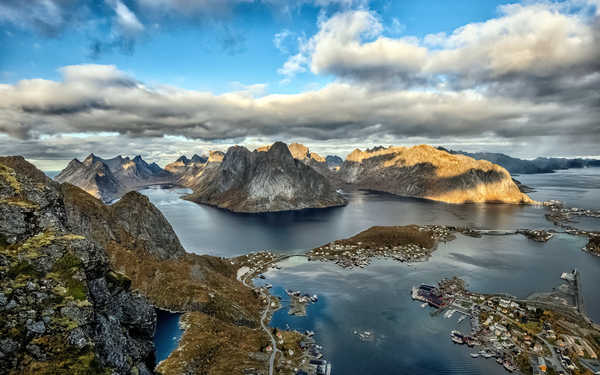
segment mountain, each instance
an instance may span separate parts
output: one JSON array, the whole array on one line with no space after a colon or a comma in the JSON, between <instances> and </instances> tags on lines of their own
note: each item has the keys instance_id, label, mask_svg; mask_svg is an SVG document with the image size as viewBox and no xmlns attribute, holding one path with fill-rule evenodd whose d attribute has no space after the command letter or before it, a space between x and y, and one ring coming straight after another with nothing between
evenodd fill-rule
<instances>
[{"instance_id":1,"label":"mountain","mask_svg":"<svg viewBox=\"0 0 600 375\"><path fill-rule=\"evenodd\" d=\"M583 159L579 158L575 159L559 158L537 158L532 160L528 160L511 157L505 154L499 153L481 152L471 153L460 151L449 150L439 147L439 149L455 154L459 154L468 156L478 160L486 160L499 165L507 169L510 173L517 174L551 173L557 170L573 168L600 167L600 160L592 159Z\"/></svg>"},{"instance_id":2,"label":"mountain","mask_svg":"<svg viewBox=\"0 0 600 375\"><path fill-rule=\"evenodd\" d=\"M336 155L327 155L326 158L326 163L328 168L332 169L336 169L340 167L343 163L344 160L340 157Z\"/></svg>"},{"instance_id":3,"label":"mountain","mask_svg":"<svg viewBox=\"0 0 600 375\"><path fill-rule=\"evenodd\" d=\"M70 225L61 186L48 179L21 157L1 157L0 162L0 350L0 367L2 373L43 374L71 373L78 374L134 373L147 375L153 373L155 363L153 337L156 324L156 312L146 298L131 290L128 279L111 268L106 249L87 237L80 235L77 228Z\"/></svg>"},{"instance_id":4,"label":"mountain","mask_svg":"<svg viewBox=\"0 0 600 375\"><path fill-rule=\"evenodd\" d=\"M292 143L287 146L293 158L304 163L305 164L326 177L329 177L329 169L326 162L325 158L318 154L313 152L310 152L309 148L302 144L296 143ZM266 152L273 146L271 145L260 147L255 151Z\"/></svg>"},{"instance_id":5,"label":"mountain","mask_svg":"<svg viewBox=\"0 0 600 375\"><path fill-rule=\"evenodd\" d=\"M294 158L287 145L281 142L276 142L271 146L250 152L246 147L236 146L229 148L222 161L217 167L203 174L191 195L186 198L195 202L217 206L236 212L264 212L294 210L306 208L318 208L345 205L345 201L325 177L317 172L303 161Z\"/></svg>"},{"instance_id":6,"label":"mountain","mask_svg":"<svg viewBox=\"0 0 600 375\"><path fill-rule=\"evenodd\" d=\"M452 203L489 202L518 203L533 203L531 199L521 192L506 169L487 161L479 161L463 155L452 154L427 145L408 147L379 147L364 151L357 149L348 155L337 175L343 182L357 188L381 191L404 196L416 197Z\"/></svg>"},{"instance_id":7,"label":"mountain","mask_svg":"<svg viewBox=\"0 0 600 375\"><path fill-rule=\"evenodd\" d=\"M81 162L74 158L54 179L60 183L67 182L80 187L89 193L104 201L109 202L132 190L145 186L158 183L167 183L173 180L172 174L164 170L154 163L148 164L138 155L133 158L118 156L111 159L102 159L92 153Z\"/></svg>"},{"instance_id":8,"label":"mountain","mask_svg":"<svg viewBox=\"0 0 600 375\"><path fill-rule=\"evenodd\" d=\"M192 188L195 186L204 173L205 169L209 170L213 169L221 163L224 154L219 151L210 151L208 157L193 155L191 160L184 156L182 156L172 163L168 164L165 168L165 170L171 173L175 177L174 182L180 185Z\"/></svg>"},{"instance_id":9,"label":"mountain","mask_svg":"<svg viewBox=\"0 0 600 375\"><path fill-rule=\"evenodd\" d=\"M184 313L185 331L178 349L155 371L165 375L187 373L242 373L249 368L264 369L268 364L263 350L270 342L264 331L258 329L263 306L259 295L236 279L237 270L246 259L231 259L186 253L170 225L158 209L143 195L135 191L127 192L115 205L106 205L80 188L68 183L58 184L20 157L0 157L0 373L39 374L155 374L154 339L156 323L155 307Z\"/></svg>"}]
</instances>

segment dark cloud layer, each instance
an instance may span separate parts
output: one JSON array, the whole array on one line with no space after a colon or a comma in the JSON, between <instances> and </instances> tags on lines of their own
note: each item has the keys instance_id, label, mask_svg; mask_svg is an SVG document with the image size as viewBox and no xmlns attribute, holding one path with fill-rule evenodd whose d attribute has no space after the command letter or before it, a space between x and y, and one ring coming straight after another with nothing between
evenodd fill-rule
<instances>
[{"instance_id":1,"label":"dark cloud layer","mask_svg":"<svg viewBox=\"0 0 600 375\"><path fill-rule=\"evenodd\" d=\"M67 158L110 142L113 150L134 144L143 147L144 142L171 150L205 142L228 144L252 139L271 140L305 140L320 147L331 146L333 142L358 145L420 142L444 144L461 139L489 148L500 147L510 150L528 149L517 156L531 156L555 154L597 155L600 142L600 24L598 7L590 0L571 0L563 3L531 3L501 7L501 16L481 23L464 25L450 34L429 35L421 39L409 37L388 37L377 15L363 7L359 10L345 10L319 20L319 30L314 36L300 40L299 50L279 71L289 79L297 72L309 70L316 74L331 75L337 79L321 89L292 94L259 96L262 86L219 95L173 87L150 86L110 65L74 65L60 69L63 79L54 81L37 79L23 80L11 85L0 85L0 147L13 150L18 144L22 153L37 158ZM192 16L205 13L223 14L240 1L195 3L161 0L141 0L125 3L120 0L108 0L103 4L114 12L114 26L121 37L106 44L102 41L95 47L100 54L106 48L119 48L119 40L132 42L145 32L145 14L167 9L167 14ZM17 2L9 1L0 5L0 18L15 23L18 18L33 28L35 16L25 18ZM244 36L229 28L224 28L223 48L233 55L244 47ZM34 2L34 8L46 4L70 5L70 2ZM282 40L289 37L280 32L275 39L282 51ZM56 21L55 33L68 21ZM318 0L314 4L325 6L334 1Z\"/></svg>"}]
</instances>

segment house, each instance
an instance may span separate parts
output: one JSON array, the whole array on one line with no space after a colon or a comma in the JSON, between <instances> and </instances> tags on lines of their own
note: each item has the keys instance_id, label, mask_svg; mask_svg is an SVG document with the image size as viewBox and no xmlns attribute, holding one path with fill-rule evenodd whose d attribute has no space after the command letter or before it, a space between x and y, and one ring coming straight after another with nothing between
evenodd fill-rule
<instances>
[{"instance_id":1,"label":"house","mask_svg":"<svg viewBox=\"0 0 600 375\"><path fill-rule=\"evenodd\" d=\"M543 373L546 373L547 371L547 366L544 357L540 357L542 356L538 357L538 366L539 370Z\"/></svg>"}]
</instances>

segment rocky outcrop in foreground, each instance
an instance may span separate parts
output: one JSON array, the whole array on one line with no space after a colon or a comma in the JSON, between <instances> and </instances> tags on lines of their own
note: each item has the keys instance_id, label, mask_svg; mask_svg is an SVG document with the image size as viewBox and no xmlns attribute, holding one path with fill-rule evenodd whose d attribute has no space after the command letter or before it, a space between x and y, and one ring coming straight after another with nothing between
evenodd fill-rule
<instances>
[{"instance_id":1,"label":"rocky outcrop in foreground","mask_svg":"<svg viewBox=\"0 0 600 375\"><path fill-rule=\"evenodd\" d=\"M220 165L209 173L205 172L194 188L194 193L185 198L196 202L211 205L237 212L267 212L293 210L308 208L320 208L344 205L346 202L325 177L300 160L294 158L286 145L280 142L276 142L265 151L258 150L251 152L244 147L237 146L229 148Z\"/></svg>"},{"instance_id":2,"label":"rocky outcrop in foreground","mask_svg":"<svg viewBox=\"0 0 600 375\"><path fill-rule=\"evenodd\" d=\"M356 150L349 154L337 175L343 182L357 188L379 191L405 196L422 198L450 203L527 203L534 203L526 194L522 193L504 168L484 160L478 160L462 155L454 155L427 145L410 147L380 147L366 151Z\"/></svg>"},{"instance_id":3,"label":"rocky outcrop in foreground","mask_svg":"<svg viewBox=\"0 0 600 375\"><path fill-rule=\"evenodd\" d=\"M39 374L151 374L155 364L153 338L156 321L155 310L142 295L131 291L129 279L111 268L106 250L96 242L80 234L81 230L70 221L63 194L59 185L19 157L2 157L0 161L0 373Z\"/></svg>"},{"instance_id":4,"label":"rocky outcrop in foreground","mask_svg":"<svg viewBox=\"0 0 600 375\"><path fill-rule=\"evenodd\" d=\"M164 216L141 194L131 191L110 207L76 186L55 183L21 157L0 158L0 317L0 373L47 374L153 374L155 364L153 338L156 321L155 307L176 311L185 312L186 332L174 354L161 363L160 374L203 373L241 373L250 368L265 369L268 356L263 351L270 339L258 328L262 303L257 294L236 279L237 266L230 260L186 253Z\"/></svg>"},{"instance_id":5,"label":"rocky outcrop in foreground","mask_svg":"<svg viewBox=\"0 0 600 375\"><path fill-rule=\"evenodd\" d=\"M91 153L83 162L73 159L54 179L60 183L67 182L82 189L105 202L110 202L118 198L127 192L145 186L162 183L169 183L173 181L173 175L169 172L162 169L155 163L148 164L139 155L133 158L118 156L111 159L103 159Z\"/></svg>"}]
</instances>

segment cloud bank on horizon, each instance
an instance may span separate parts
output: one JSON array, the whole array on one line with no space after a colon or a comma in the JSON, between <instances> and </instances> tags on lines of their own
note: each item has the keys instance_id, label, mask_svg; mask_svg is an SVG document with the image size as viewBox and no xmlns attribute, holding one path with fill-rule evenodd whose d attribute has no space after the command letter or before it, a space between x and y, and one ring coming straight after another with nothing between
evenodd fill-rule
<instances>
[{"instance_id":1,"label":"cloud bank on horizon","mask_svg":"<svg viewBox=\"0 0 600 375\"><path fill-rule=\"evenodd\" d=\"M525 157L541 155L599 155L600 133L600 0L570 0L559 2L528 2L499 5L496 16L449 30L417 34L404 33L400 17L387 22L374 5L364 1L338 0L316 0L303 2L318 10L312 33L284 28L270 37L283 62L272 73L272 82L228 85L234 89L220 93L146 80L116 65L85 62L56 67L60 75L55 78L24 78L0 85L0 146L5 154L21 154L34 159L67 159L100 149L108 153L141 153L164 162L176 154L240 143L260 144L279 139L305 141L318 151L347 153L356 146L417 143L456 145L462 149L502 151ZM254 6L257 1L245 0L189 2L174 0L106 0L105 4L112 13L109 44L119 40L134 43L141 38L151 38L160 16L178 19L211 16L226 24L235 22L235 8ZM42 38L61 38L72 22L89 22L93 12L70 1L35 1L30 11L20 2L10 0L0 4L0 26L28 30ZM304 4L272 0L260 1L279 12L300 12ZM318 84L283 93L273 90L306 79L324 79Z\"/></svg>"}]
</instances>

